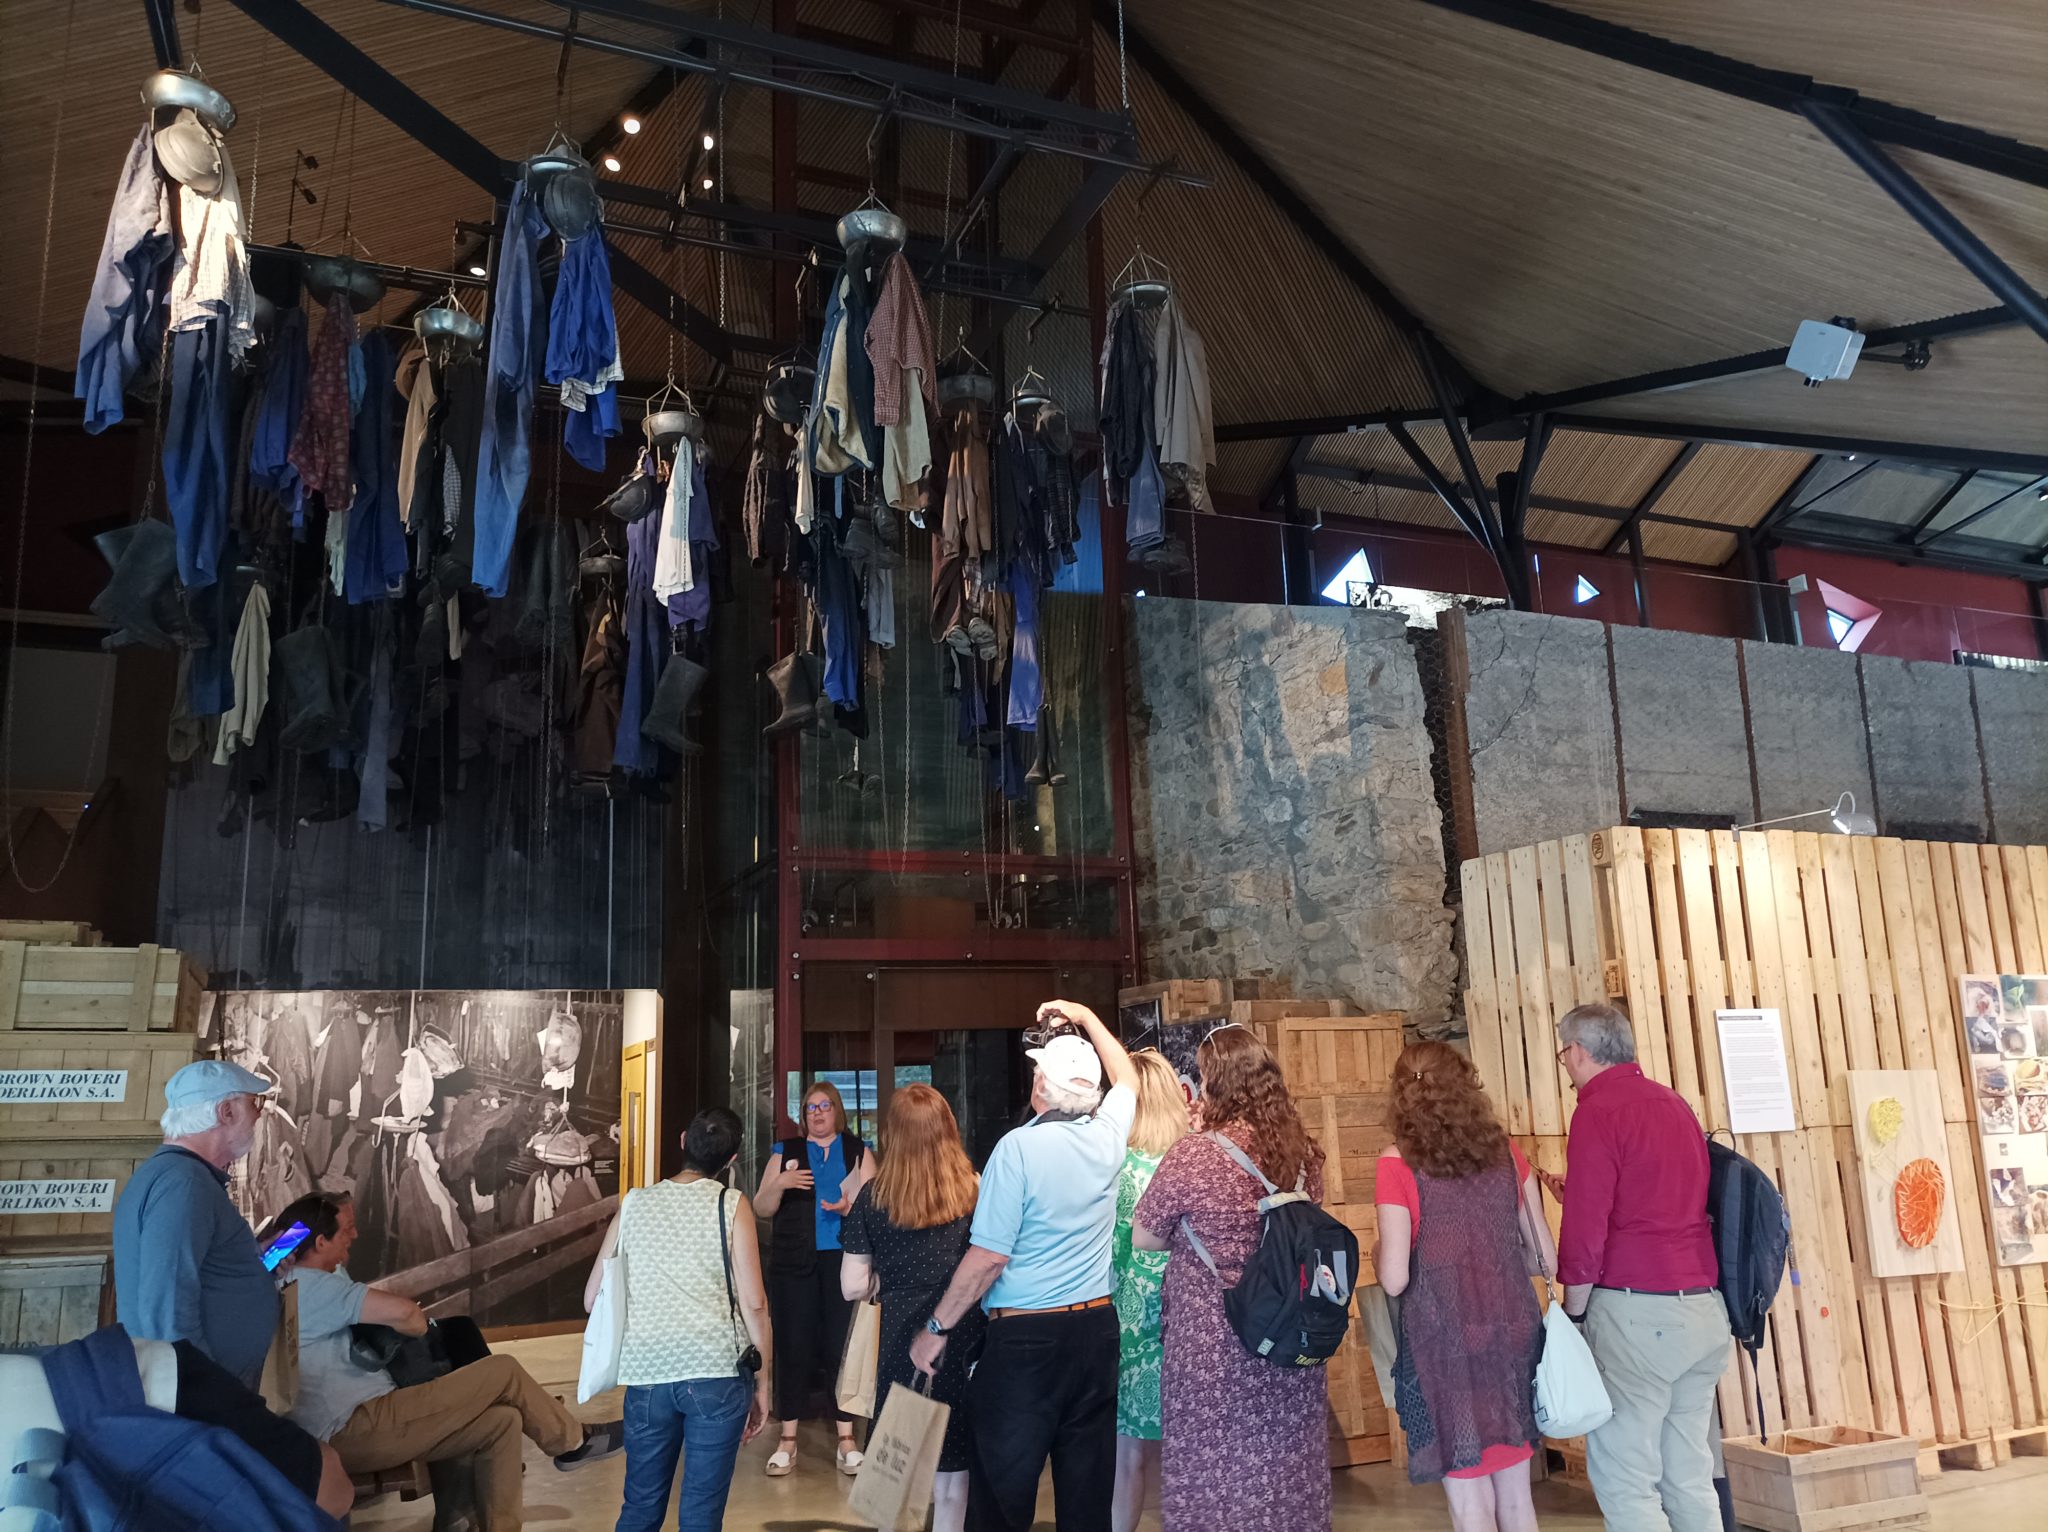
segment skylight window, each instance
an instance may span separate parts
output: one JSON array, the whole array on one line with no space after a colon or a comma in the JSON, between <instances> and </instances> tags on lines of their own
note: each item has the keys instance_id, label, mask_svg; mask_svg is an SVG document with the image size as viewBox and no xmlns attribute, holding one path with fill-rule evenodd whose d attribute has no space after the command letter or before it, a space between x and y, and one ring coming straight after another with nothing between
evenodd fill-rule
<instances>
[{"instance_id":1,"label":"skylight window","mask_svg":"<svg viewBox=\"0 0 2048 1532\"><path fill-rule=\"evenodd\" d=\"M1366 592L1376 581L1367 553L1361 548L1349 559L1332 580L1322 588L1321 594L1324 599L1337 604L1360 605L1365 604Z\"/></svg>"}]
</instances>

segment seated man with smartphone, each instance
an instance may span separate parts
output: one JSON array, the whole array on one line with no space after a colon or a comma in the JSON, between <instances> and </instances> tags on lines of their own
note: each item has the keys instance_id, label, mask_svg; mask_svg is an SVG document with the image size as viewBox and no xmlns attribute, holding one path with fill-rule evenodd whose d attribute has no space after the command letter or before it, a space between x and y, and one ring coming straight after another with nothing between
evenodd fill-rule
<instances>
[{"instance_id":1,"label":"seated man with smartphone","mask_svg":"<svg viewBox=\"0 0 2048 1532\"><path fill-rule=\"evenodd\" d=\"M419 1306L401 1295L354 1281L342 1266L357 1233L353 1205L327 1193L301 1197L275 1217L265 1234L266 1246L299 1240L282 1265L294 1278L299 1298L300 1387L290 1418L335 1449L350 1473L377 1471L417 1460L472 1459L479 1521L490 1532L521 1527L521 1436L529 1437L566 1470L613 1454L623 1446L620 1422L586 1429L511 1357L489 1355L430 1381L399 1389L386 1369L357 1360L355 1325L380 1325L410 1336L426 1335L430 1323Z\"/></svg>"}]
</instances>

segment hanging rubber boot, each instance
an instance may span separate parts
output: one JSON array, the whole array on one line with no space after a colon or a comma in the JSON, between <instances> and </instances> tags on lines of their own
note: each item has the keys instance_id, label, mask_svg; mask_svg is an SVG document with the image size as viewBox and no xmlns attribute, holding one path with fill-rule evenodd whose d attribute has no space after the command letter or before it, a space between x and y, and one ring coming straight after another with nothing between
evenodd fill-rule
<instances>
[{"instance_id":1,"label":"hanging rubber boot","mask_svg":"<svg viewBox=\"0 0 2048 1532\"><path fill-rule=\"evenodd\" d=\"M689 713L710 674L708 668L680 654L672 654L665 664L640 727L642 735L681 755L701 754L702 745L690 736Z\"/></svg>"},{"instance_id":2,"label":"hanging rubber boot","mask_svg":"<svg viewBox=\"0 0 2048 1532\"><path fill-rule=\"evenodd\" d=\"M1056 733L1051 708L1043 706L1038 715L1032 761L1025 774L1024 781L1033 786L1060 786L1066 784L1067 778L1059 763Z\"/></svg>"},{"instance_id":3,"label":"hanging rubber boot","mask_svg":"<svg viewBox=\"0 0 2048 1532\"><path fill-rule=\"evenodd\" d=\"M108 584L90 603L90 611L106 620L113 630L101 643L110 650L138 643L165 650L179 646L181 634L172 631L185 626L174 586L177 564L176 534L166 521L147 519L100 534L94 542L112 570Z\"/></svg>"},{"instance_id":4,"label":"hanging rubber boot","mask_svg":"<svg viewBox=\"0 0 2048 1532\"><path fill-rule=\"evenodd\" d=\"M823 695L823 656L800 652L776 662L766 673L780 708L779 716L762 731L770 737L803 729L822 734L829 734L830 703Z\"/></svg>"}]
</instances>

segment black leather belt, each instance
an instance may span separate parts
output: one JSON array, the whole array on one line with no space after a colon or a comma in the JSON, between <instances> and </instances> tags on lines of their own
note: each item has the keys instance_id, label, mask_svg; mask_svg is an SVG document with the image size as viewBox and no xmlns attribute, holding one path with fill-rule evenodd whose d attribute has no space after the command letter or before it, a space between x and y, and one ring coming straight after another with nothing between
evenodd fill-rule
<instances>
[{"instance_id":1,"label":"black leather belt","mask_svg":"<svg viewBox=\"0 0 2048 1532\"><path fill-rule=\"evenodd\" d=\"M1667 1296L1680 1297L1701 1296L1716 1292L1718 1288L1711 1286L1700 1286L1688 1287L1672 1290L1659 1290L1603 1285L1596 1285L1597 1289L1641 1296Z\"/></svg>"}]
</instances>

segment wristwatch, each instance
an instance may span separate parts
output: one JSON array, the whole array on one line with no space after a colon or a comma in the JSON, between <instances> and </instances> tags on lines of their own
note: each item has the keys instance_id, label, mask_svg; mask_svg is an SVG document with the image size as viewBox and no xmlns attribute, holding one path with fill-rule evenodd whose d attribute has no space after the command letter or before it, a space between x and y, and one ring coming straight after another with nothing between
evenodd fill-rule
<instances>
[{"instance_id":1,"label":"wristwatch","mask_svg":"<svg viewBox=\"0 0 2048 1532\"><path fill-rule=\"evenodd\" d=\"M949 1328L941 1325L935 1314L927 1319L925 1327L928 1333L934 1336L942 1338L949 1336L950 1332Z\"/></svg>"}]
</instances>

